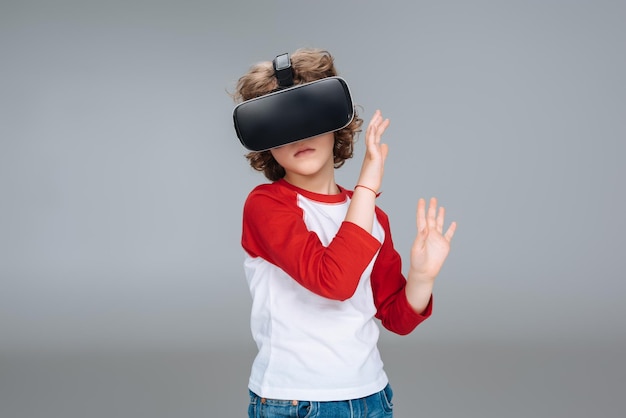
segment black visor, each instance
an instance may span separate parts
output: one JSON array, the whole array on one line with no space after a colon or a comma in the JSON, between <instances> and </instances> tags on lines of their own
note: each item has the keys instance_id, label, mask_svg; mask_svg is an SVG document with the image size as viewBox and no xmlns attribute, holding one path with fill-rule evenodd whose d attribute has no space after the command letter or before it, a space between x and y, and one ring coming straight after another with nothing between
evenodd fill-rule
<instances>
[{"instance_id":1,"label":"black visor","mask_svg":"<svg viewBox=\"0 0 626 418\"><path fill-rule=\"evenodd\" d=\"M298 85L253 99L248 100L236 106L233 112L234 125L238 137L244 147L252 151L262 151L344 128L353 120L354 110L349 90L345 81L339 77L329 77L304 84Z\"/></svg>"}]
</instances>

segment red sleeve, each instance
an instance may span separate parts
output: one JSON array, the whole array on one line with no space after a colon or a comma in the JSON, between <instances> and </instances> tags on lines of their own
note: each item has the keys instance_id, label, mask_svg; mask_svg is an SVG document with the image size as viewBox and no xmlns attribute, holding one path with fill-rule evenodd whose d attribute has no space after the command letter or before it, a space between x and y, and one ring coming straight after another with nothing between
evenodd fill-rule
<instances>
[{"instance_id":1,"label":"red sleeve","mask_svg":"<svg viewBox=\"0 0 626 418\"><path fill-rule=\"evenodd\" d=\"M385 231L385 238L371 274L371 280L374 297L374 302L377 309L376 317L381 320L384 327L393 332L402 335L410 334L419 324L430 316L432 312L432 296L427 307L423 313L419 314L410 306L405 293L406 280L402 273L402 261L400 256L394 248L391 235L388 217L383 211L377 208L377 218Z\"/></svg>"},{"instance_id":2,"label":"red sleeve","mask_svg":"<svg viewBox=\"0 0 626 418\"><path fill-rule=\"evenodd\" d=\"M308 230L303 219L303 211L297 206L297 194L292 191L266 185L258 187L249 195L244 206L242 238L242 246L251 257L260 257L279 267L304 287L321 296L337 300L346 300L354 294L362 274L380 247L380 242L367 232L355 224L344 221L330 244L325 248L316 233Z\"/></svg>"}]
</instances>

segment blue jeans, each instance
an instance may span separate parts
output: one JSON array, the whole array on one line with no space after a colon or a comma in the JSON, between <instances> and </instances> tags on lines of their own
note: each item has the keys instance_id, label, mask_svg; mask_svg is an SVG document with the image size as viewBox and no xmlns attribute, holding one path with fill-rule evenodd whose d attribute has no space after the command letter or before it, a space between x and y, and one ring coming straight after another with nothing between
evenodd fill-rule
<instances>
[{"instance_id":1,"label":"blue jeans","mask_svg":"<svg viewBox=\"0 0 626 418\"><path fill-rule=\"evenodd\" d=\"M367 418L393 418L393 406L392 402L393 392L389 384L381 391L363 398L343 401L314 402L310 401L284 400L264 399L250 391L250 402L248 410L248 418L255 418Z\"/></svg>"}]
</instances>

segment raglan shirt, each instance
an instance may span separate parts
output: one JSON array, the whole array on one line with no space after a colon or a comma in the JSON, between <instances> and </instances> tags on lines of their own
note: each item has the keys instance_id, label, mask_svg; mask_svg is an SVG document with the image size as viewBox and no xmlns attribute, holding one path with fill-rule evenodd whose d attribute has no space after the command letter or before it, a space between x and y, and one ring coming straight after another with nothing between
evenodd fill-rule
<instances>
[{"instance_id":1,"label":"raglan shirt","mask_svg":"<svg viewBox=\"0 0 626 418\"><path fill-rule=\"evenodd\" d=\"M335 195L317 194L298 188L282 179L273 183L257 186L249 195L244 205L242 236L242 245L245 252L244 269L252 297L251 330L259 351L253 363L249 383L250 390L265 398L293 400L328 401L360 398L382 390L388 382L377 346L379 330L373 318L378 318L387 329L401 335L408 334L432 313L432 298L423 314L416 314L409 304L404 291L406 280L401 271L401 258L393 246L388 218L378 207L371 235L356 224L344 221L352 193L340 187L340 193Z\"/></svg>"}]
</instances>

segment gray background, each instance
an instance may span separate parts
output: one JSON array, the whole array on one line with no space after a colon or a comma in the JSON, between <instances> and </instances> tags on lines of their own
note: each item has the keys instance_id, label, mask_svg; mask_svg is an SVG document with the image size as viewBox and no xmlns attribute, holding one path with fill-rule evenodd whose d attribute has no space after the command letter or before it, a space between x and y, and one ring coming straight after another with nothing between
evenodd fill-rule
<instances>
[{"instance_id":1,"label":"gray background","mask_svg":"<svg viewBox=\"0 0 626 418\"><path fill-rule=\"evenodd\" d=\"M396 416L543 417L622 416L626 383L624 278L626 110L626 4L622 1L521 1L307 2L107 1L2 1L0 13L0 417L189 417L244 416L247 402L247 373L254 351L248 325L250 299L241 268L243 254L239 245L241 207L249 190L265 178L248 167L232 127L230 90L251 64L300 47L320 47L330 50L366 121L378 107L393 121L386 138L390 148L380 205L389 213L396 246L405 260L415 233L414 214L418 197L437 196L459 226L451 254L436 284L435 315L406 338L383 332L380 345L395 392ZM356 180L363 151L360 137L355 158L337 172L338 183L351 188Z\"/></svg>"}]
</instances>

